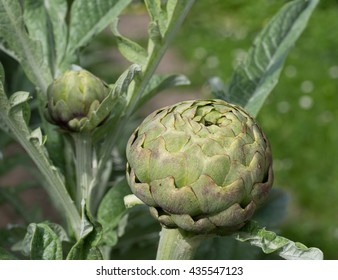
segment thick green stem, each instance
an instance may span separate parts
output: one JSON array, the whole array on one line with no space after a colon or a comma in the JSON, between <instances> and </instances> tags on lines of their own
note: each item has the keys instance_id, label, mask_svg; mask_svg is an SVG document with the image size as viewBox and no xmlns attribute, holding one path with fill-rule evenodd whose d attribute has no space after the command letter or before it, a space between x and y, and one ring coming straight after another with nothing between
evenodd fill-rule
<instances>
[{"instance_id":1,"label":"thick green stem","mask_svg":"<svg viewBox=\"0 0 338 280\"><path fill-rule=\"evenodd\" d=\"M32 141L27 140L24 134L11 119L7 119L7 123L11 131L15 137L32 159L44 177L47 183L46 185L49 186L46 189L52 199L61 210L66 218L68 219L76 237L79 238L80 229L81 223L81 219L71 198L69 194L66 189L63 179L55 167L50 164L49 160L46 156L45 152L40 145L37 144Z\"/></svg>"},{"instance_id":2,"label":"thick green stem","mask_svg":"<svg viewBox=\"0 0 338 280\"><path fill-rule=\"evenodd\" d=\"M132 96L128 106L126 115L129 116L133 114L137 105L137 104L156 69L174 37L179 29L188 13L194 2L194 0L188 0L183 4L177 3L176 6L182 5L184 6L179 16L170 22L162 40L162 45L158 46L157 51L152 52L147 63L143 72L143 76L142 81L135 89Z\"/></svg>"},{"instance_id":3,"label":"thick green stem","mask_svg":"<svg viewBox=\"0 0 338 280\"><path fill-rule=\"evenodd\" d=\"M91 185L93 177L93 167L92 165L93 161L92 157L93 153L93 148L91 140L91 135L87 133L74 133L73 136L75 144L76 157L75 161L76 171L76 204L79 210L81 210L81 203L84 198L88 206L89 201Z\"/></svg>"},{"instance_id":4,"label":"thick green stem","mask_svg":"<svg viewBox=\"0 0 338 280\"><path fill-rule=\"evenodd\" d=\"M194 235L183 231L179 229L170 229L162 227L160 234L160 238L156 260L186 260L193 259L197 248L204 237L199 235Z\"/></svg>"}]
</instances>

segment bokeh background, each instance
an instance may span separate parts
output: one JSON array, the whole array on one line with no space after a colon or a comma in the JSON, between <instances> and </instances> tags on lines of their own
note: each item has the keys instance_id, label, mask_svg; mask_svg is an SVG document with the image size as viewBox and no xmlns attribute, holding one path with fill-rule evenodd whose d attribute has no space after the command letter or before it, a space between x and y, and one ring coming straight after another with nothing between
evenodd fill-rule
<instances>
[{"instance_id":1,"label":"bokeh background","mask_svg":"<svg viewBox=\"0 0 338 280\"><path fill-rule=\"evenodd\" d=\"M258 116L258 121L270 140L273 151L275 178L275 186L288 193L289 201L286 215L280 228L280 234L292 240L320 248L324 253L326 259L338 259L338 35L338 0L321 0L306 29L288 56L278 84L268 99ZM183 100L198 98L206 98L211 96L207 82L212 76L220 76L225 82L229 79L235 67L245 59L248 50L257 34L267 22L287 1L277 0L258 0L254 1L236 0L196 0L195 4L160 65L158 73L180 73L186 75L191 81L191 85L162 92L143 106L136 118L140 119L157 108ZM120 56L116 48L116 43L110 31L106 30L85 48L79 64L112 84L130 63ZM147 26L149 19L141 1L136 1L121 17L119 27L120 33L144 45L147 41ZM2 56L2 61L12 64L16 74L12 78L10 91L30 87L19 74L14 62ZM30 200L37 201L46 207L46 197L31 195ZM2 219L7 214L3 210Z\"/></svg>"}]
</instances>

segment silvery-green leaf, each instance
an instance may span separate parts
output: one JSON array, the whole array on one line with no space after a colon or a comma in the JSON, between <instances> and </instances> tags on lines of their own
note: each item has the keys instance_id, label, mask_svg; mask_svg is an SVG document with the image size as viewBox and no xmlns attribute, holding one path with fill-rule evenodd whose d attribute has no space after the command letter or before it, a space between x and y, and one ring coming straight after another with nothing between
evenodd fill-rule
<instances>
[{"instance_id":1,"label":"silvery-green leaf","mask_svg":"<svg viewBox=\"0 0 338 280\"><path fill-rule=\"evenodd\" d=\"M265 230L265 228L260 228L255 222L250 222L236 234L234 235L237 240L243 242L248 242L254 246L260 247L264 253L268 254L274 252L275 252L280 256L285 259L292 260L323 260L323 252L317 248L309 248L302 244L298 242L294 242L284 237L279 236L274 232Z\"/></svg>"},{"instance_id":2,"label":"silvery-green leaf","mask_svg":"<svg viewBox=\"0 0 338 280\"><path fill-rule=\"evenodd\" d=\"M108 120L101 126L97 128L93 137L96 141L104 136L108 131L113 132L115 127L116 123L126 107L127 103L127 97L131 84L141 71L141 67L137 64L133 64L118 78L115 84L111 85L111 89L108 95L101 103L97 110L93 112L91 117L83 126L88 128L93 127L97 127L101 123L103 119L108 117Z\"/></svg>"},{"instance_id":3,"label":"silvery-green leaf","mask_svg":"<svg viewBox=\"0 0 338 280\"><path fill-rule=\"evenodd\" d=\"M53 64L54 48L53 43L52 32L47 12L44 5L44 0L24 0L23 18L30 38L35 41L39 42L42 48L42 52L43 60L48 62L50 68Z\"/></svg>"},{"instance_id":4,"label":"silvery-green leaf","mask_svg":"<svg viewBox=\"0 0 338 280\"><path fill-rule=\"evenodd\" d=\"M141 46L137 43L123 36L119 33L117 29L117 25L118 21L116 20L115 20L112 25L112 31L117 41L119 51L126 59L133 63L143 65L146 63L147 59L147 51Z\"/></svg>"},{"instance_id":5,"label":"silvery-green leaf","mask_svg":"<svg viewBox=\"0 0 338 280\"><path fill-rule=\"evenodd\" d=\"M44 0L45 5L49 18L52 28L54 44L56 59L56 67L59 67L62 60L65 54L67 45L68 31L68 27L66 23L66 18L68 9L67 0ZM55 76L57 76L57 72Z\"/></svg>"},{"instance_id":6,"label":"silvery-green leaf","mask_svg":"<svg viewBox=\"0 0 338 280\"><path fill-rule=\"evenodd\" d=\"M69 36L67 51L67 56L63 61L68 65L75 62L74 56L77 50L89 43L91 39L100 32L114 20L118 17L118 16L131 1L132 0L95 0L91 1L83 0L75 0L72 5L70 13Z\"/></svg>"},{"instance_id":7,"label":"silvery-green leaf","mask_svg":"<svg viewBox=\"0 0 338 280\"><path fill-rule=\"evenodd\" d=\"M150 39L148 43L148 51L149 53L153 52L155 47L159 47L161 43L163 38L159 27L158 23L157 23L153 21L149 23L148 28L148 34Z\"/></svg>"},{"instance_id":8,"label":"silvery-green leaf","mask_svg":"<svg viewBox=\"0 0 338 280\"><path fill-rule=\"evenodd\" d=\"M125 208L131 208L137 205L144 205L144 202L137 197L133 194L131 194L124 196L124 199L123 197Z\"/></svg>"},{"instance_id":9,"label":"silvery-green leaf","mask_svg":"<svg viewBox=\"0 0 338 280\"><path fill-rule=\"evenodd\" d=\"M125 178L115 184L107 193L104 197L99 206L98 211L98 220L103 228L103 242L108 245L113 246L116 244L118 236L117 228L120 221L122 217L126 213L126 209L123 201L123 197L130 193L130 189L127 183Z\"/></svg>"},{"instance_id":10,"label":"silvery-green leaf","mask_svg":"<svg viewBox=\"0 0 338 280\"><path fill-rule=\"evenodd\" d=\"M23 245L23 253L29 257L34 260L63 260L62 244L60 239L57 233L55 233L48 223L31 223L28 227L26 235L22 243Z\"/></svg>"},{"instance_id":11,"label":"silvery-green leaf","mask_svg":"<svg viewBox=\"0 0 338 280\"><path fill-rule=\"evenodd\" d=\"M98 246L101 240L102 236L102 227L99 223L95 222L86 209L86 205L83 204L82 213L82 222L80 238L73 246L70 250L67 256L67 260L99 260L103 259L102 254Z\"/></svg>"},{"instance_id":12,"label":"silvery-green leaf","mask_svg":"<svg viewBox=\"0 0 338 280\"><path fill-rule=\"evenodd\" d=\"M4 0L0 0L0 27L1 25L0 35L6 43L8 48L15 53L15 55L21 64L28 78L44 92L45 92L49 84L52 80L52 76L48 67L48 63L44 60L42 54L41 56L42 48L40 42L35 41L30 38L29 35L25 29L22 12L19 1Z\"/></svg>"},{"instance_id":13,"label":"silvery-green leaf","mask_svg":"<svg viewBox=\"0 0 338 280\"><path fill-rule=\"evenodd\" d=\"M10 128L9 128L7 123L8 115L10 108L9 102L7 96L4 91L3 85L1 81L3 79L4 75L4 74L1 62L0 65L0 73L1 77L0 82L0 129L4 131L9 134L10 132Z\"/></svg>"},{"instance_id":14,"label":"silvery-green leaf","mask_svg":"<svg viewBox=\"0 0 338 280\"><path fill-rule=\"evenodd\" d=\"M167 16L166 12L162 7L161 0L145 0L146 7L150 16L152 22L156 22L158 24L160 32L162 35L163 36L165 32L167 25Z\"/></svg>"},{"instance_id":15,"label":"silvery-green leaf","mask_svg":"<svg viewBox=\"0 0 338 280\"><path fill-rule=\"evenodd\" d=\"M53 71L57 70L56 68L62 59L66 50L67 43L68 29L65 20L68 8L66 0L24 0L24 20L30 36L33 39L40 42L42 47L44 57Z\"/></svg>"},{"instance_id":16,"label":"silvery-green leaf","mask_svg":"<svg viewBox=\"0 0 338 280\"><path fill-rule=\"evenodd\" d=\"M28 101L29 99L30 94L28 92L20 91L21 92L17 92L11 95L9 99L9 103L12 108Z\"/></svg>"},{"instance_id":17,"label":"silvery-green leaf","mask_svg":"<svg viewBox=\"0 0 338 280\"><path fill-rule=\"evenodd\" d=\"M141 71L141 66L137 64L133 64L119 77L113 87L114 94L119 95L123 95L127 93L130 85L135 78L137 78L137 76Z\"/></svg>"},{"instance_id":18,"label":"silvery-green leaf","mask_svg":"<svg viewBox=\"0 0 338 280\"><path fill-rule=\"evenodd\" d=\"M40 127L38 128L37 128L30 133L29 140L32 141L37 141L40 146L43 146L45 143L47 139L46 140L46 136L43 135Z\"/></svg>"},{"instance_id":19,"label":"silvery-green leaf","mask_svg":"<svg viewBox=\"0 0 338 280\"><path fill-rule=\"evenodd\" d=\"M268 96L278 81L283 64L288 53L305 28L311 15L319 0L296 0L288 3L275 15L255 39L253 46L249 51L246 61L237 68L231 79L227 89L223 91L218 91L215 93L216 97L223 99L231 103L239 104L255 117Z\"/></svg>"},{"instance_id":20,"label":"silvery-green leaf","mask_svg":"<svg viewBox=\"0 0 338 280\"><path fill-rule=\"evenodd\" d=\"M18 91L20 92L16 92L10 96L9 101L9 105L11 106L9 114L12 118L17 120L19 125L22 119L26 123L24 124L28 124L30 119L30 113L31 115L30 107L28 103L29 97L30 99L30 95L28 92ZM21 127L24 128L24 126Z\"/></svg>"},{"instance_id":21,"label":"silvery-green leaf","mask_svg":"<svg viewBox=\"0 0 338 280\"><path fill-rule=\"evenodd\" d=\"M93 112L90 118L83 125L82 129L88 129L97 127L101 122L111 114L115 116L117 112L121 112L126 104L126 97L130 83L134 80L141 70L140 66L136 64L133 64L119 77L114 85L111 85L111 89L108 95L101 103L97 110ZM124 106L118 108L115 106L120 106Z\"/></svg>"},{"instance_id":22,"label":"silvery-green leaf","mask_svg":"<svg viewBox=\"0 0 338 280\"><path fill-rule=\"evenodd\" d=\"M19 61L19 59L16 55L14 51L13 51L8 47L6 42L2 39L4 38L0 38L0 50L6 54L14 59L14 60Z\"/></svg>"}]
</instances>

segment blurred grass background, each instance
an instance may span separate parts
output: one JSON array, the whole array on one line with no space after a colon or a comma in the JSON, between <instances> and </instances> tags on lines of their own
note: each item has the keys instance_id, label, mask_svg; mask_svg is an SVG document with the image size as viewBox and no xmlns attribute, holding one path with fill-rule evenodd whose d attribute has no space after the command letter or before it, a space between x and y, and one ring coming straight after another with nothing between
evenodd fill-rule
<instances>
[{"instance_id":1,"label":"blurred grass background","mask_svg":"<svg viewBox=\"0 0 338 280\"><path fill-rule=\"evenodd\" d=\"M307 27L288 57L279 82L258 116L258 121L270 140L273 150L275 177L275 186L288 192L290 196L288 212L282 225L280 234L292 240L320 248L324 253L326 259L338 259L338 124L338 0L321 0ZM192 83L189 87L165 91L145 105L140 112L139 118L157 108L181 100L210 96L206 82L211 77L218 76L227 82L237 64L245 59L246 53L258 33L267 22L287 1L277 0L258 0L254 1L236 0L197 0L160 66L158 71L166 73L176 72L187 75ZM88 69L108 82L113 82L130 63L126 61L117 53L115 41L110 31L107 30L100 35L85 49L80 62L81 66ZM148 18L144 6L136 1L135 5L128 9L122 17L119 28L121 33L145 46ZM24 86L21 72L15 68L15 63L9 59L8 63L13 65L12 85L8 91L29 89L29 85Z\"/></svg>"}]
</instances>

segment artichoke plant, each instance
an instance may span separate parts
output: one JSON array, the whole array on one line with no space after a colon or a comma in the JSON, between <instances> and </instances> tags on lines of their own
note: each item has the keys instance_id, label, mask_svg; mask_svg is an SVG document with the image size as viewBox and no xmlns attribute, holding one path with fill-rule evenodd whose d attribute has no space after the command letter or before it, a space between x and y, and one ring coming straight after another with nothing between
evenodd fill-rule
<instances>
[{"instance_id":1,"label":"artichoke plant","mask_svg":"<svg viewBox=\"0 0 338 280\"><path fill-rule=\"evenodd\" d=\"M241 108L221 100L196 100L183 102L157 110L147 117L131 136L127 145L127 179L133 193L141 200L150 207L151 214L163 225L168 228L178 228L198 234L216 233L221 234L229 234L244 226L257 208L264 202L272 186L273 178L271 150L268 140L253 118Z\"/></svg>"},{"instance_id":2,"label":"artichoke plant","mask_svg":"<svg viewBox=\"0 0 338 280\"><path fill-rule=\"evenodd\" d=\"M58 78L54 80L48 88L48 101L46 113L46 117L51 123L55 124L68 131L74 132L89 131L93 129L98 125L103 122L110 112L107 110L102 114L97 114L100 106L104 100L108 97L110 90L108 86L98 78L86 70L82 70L76 71L72 70L66 72Z\"/></svg>"}]
</instances>

